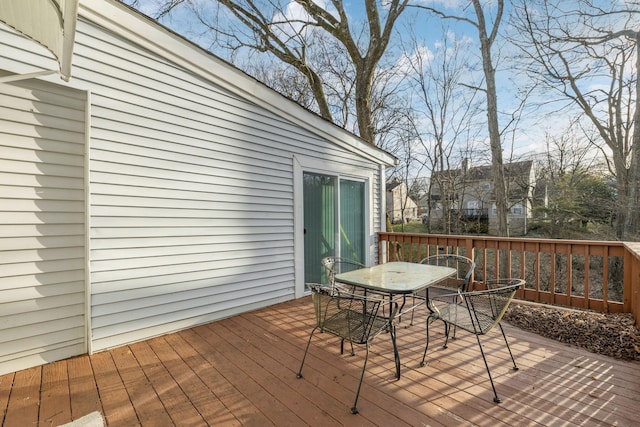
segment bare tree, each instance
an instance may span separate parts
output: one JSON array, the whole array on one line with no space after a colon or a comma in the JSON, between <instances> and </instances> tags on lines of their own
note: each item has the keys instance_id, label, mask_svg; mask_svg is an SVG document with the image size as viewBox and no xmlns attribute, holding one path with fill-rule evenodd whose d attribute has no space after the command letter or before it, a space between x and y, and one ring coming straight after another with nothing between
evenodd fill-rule
<instances>
[{"instance_id":1,"label":"bare tree","mask_svg":"<svg viewBox=\"0 0 640 427\"><path fill-rule=\"evenodd\" d=\"M504 0L498 0L484 6L482 0L469 0L468 4L472 6L474 12L465 14L466 8L459 14L450 14L433 7L421 5L417 6L445 19L451 19L472 25L478 32L484 77L484 87L480 89L485 93L486 101L487 124L491 151L493 179L495 188L496 206L498 222L497 233L501 236L509 236L507 216L508 212L506 186L504 175L503 152L498 114L498 107L496 81L496 71L492 55L492 49L498 35L498 31L502 20L504 9Z\"/></svg>"},{"instance_id":2,"label":"bare tree","mask_svg":"<svg viewBox=\"0 0 640 427\"><path fill-rule=\"evenodd\" d=\"M578 109L596 131L598 138L608 149L608 158L615 173L619 203L617 211L616 234L620 239L633 239L640 235L640 217L637 213L640 208L640 84L637 77L640 69L640 10L638 1L620 2L594 2L590 0L581 0L569 3L558 0L526 0L516 8L516 26L521 38L519 44L528 61L527 70L547 92L554 91L558 97Z\"/></svg>"},{"instance_id":3,"label":"bare tree","mask_svg":"<svg viewBox=\"0 0 640 427\"><path fill-rule=\"evenodd\" d=\"M308 109L314 109L315 103L307 79L294 69L287 65L282 63L276 64L259 60L253 61L243 67L247 72L263 83L302 106Z\"/></svg>"},{"instance_id":4,"label":"bare tree","mask_svg":"<svg viewBox=\"0 0 640 427\"><path fill-rule=\"evenodd\" d=\"M601 164L602 158L582 140L586 137L570 126L561 136L547 135L545 139L547 150L538 162L538 182L540 190L544 189L544 202L536 208L538 229L542 232L547 232L550 237L572 238L572 232L579 231L589 222L605 225L598 230L608 235L611 220L615 212L615 196L613 188L609 186L609 177L606 167Z\"/></svg>"},{"instance_id":5,"label":"bare tree","mask_svg":"<svg viewBox=\"0 0 640 427\"><path fill-rule=\"evenodd\" d=\"M479 130L474 121L481 110L476 99L477 91L468 91L469 76L474 74L473 61L466 51L466 42L457 38L447 27L442 28L443 37L436 42L433 51L427 49L425 42L417 39L412 31L406 32L411 36L409 43L405 48L405 58L403 62L407 79L414 91L411 97L412 122L415 141L419 149L414 149L416 163L420 165L418 173L428 173L431 177L427 191L427 227L430 231L433 225L434 203L439 205L442 216L441 221L445 232L451 231L454 219L453 212L460 212L454 194L460 195L464 190L464 183L458 178L451 182L446 172L460 165L464 159L473 157L473 143L478 136L475 132Z\"/></svg>"},{"instance_id":6,"label":"bare tree","mask_svg":"<svg viewBox=\"0 0 640 427\"><path fill-rule=\"evenodd\" d=\"M381 3L375 0L365 0L363 6L364 22L359 22L345 9L342 1L327 2L325 7L311 0L294 0L290 1L272 0L158 0L157 18L165 16L180 6L186 6L202 24L213 34L214 43L232 51L247 50L270 54L294 68L306 78L313 94L319 114L333 122L336 114L344 114L344 105L332 105L328 91L332 91L331 64L343 69L338 61L347 60L352 73L353 89L346 92L349 96L348 103L355 106L358 134L368 142L375 143L375 128L372 118L371 96L374 78L380 61L388 48L396 22L406 7L408 0L391 0ZM325 51L327 40L331 44L331 51ZM345 73L341 70L338 78L345 78ZM335 91L336 95L346 95L341 91ZM335 122L344 121L343 117Z\"/></svg>"}]
</instances>

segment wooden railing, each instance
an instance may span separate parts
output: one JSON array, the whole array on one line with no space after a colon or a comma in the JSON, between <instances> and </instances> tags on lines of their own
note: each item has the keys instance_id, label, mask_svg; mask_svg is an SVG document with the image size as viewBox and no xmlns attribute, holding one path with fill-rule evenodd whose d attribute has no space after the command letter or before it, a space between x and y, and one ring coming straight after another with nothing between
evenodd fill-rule
<instances>
[{"instance_id":1,"label":"wooden railing","mask_svg":"<svg viewBox=\"0 0 640 427\"><path fill-rule=\"evenodd\" d=\"M638 326L640 323L640 243L629 243L619 242L489 237L485 236L444 235L380 232L378 236L378 262L401 261L418 262L425 257L438 253L456 253L473 259L476 263L473 279L474 285L489 279L508 277L525 279L526 284L516 297L531 301L600 311L607 313L632 313Z\"/></svg>"}]
</instances>

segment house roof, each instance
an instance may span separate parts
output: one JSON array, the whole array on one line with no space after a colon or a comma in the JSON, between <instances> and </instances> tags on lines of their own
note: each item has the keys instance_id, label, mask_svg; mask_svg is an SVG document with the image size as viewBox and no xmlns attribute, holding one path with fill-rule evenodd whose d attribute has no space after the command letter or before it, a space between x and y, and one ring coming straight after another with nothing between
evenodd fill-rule
<instances>
[{"instance_id":1,"label":"house roof","mask_svg":"<svg viewBox=\"0 0 640 427\"><path fill-rule=\"evenodd\" d=\"M278 114L288 120L343 148L356 153L376 163L392 167L398 162L396 157L312 112L267 86L241 70L158 23L140 12L116 0L80 0L79 15L127 39L215 84L220 86L245 99Z\"/></svg>"},{"instance_id":2,"label":"house roof","mask_svg":"<svg viewBox=\"0 0 640 427\"><path fill-rule=\"evenodd\" d=\"M396 178L395 178L390 181L386 183L385 188L386 186L386 191L391 191L397 187L402 184L402 181Z\"/></svg>"}]
</instances>

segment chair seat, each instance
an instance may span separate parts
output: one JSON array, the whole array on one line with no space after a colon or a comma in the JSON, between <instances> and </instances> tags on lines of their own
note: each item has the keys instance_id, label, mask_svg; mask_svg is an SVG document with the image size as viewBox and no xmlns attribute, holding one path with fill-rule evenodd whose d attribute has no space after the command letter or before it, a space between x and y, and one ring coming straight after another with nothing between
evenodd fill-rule
<instances>
[{"instance_id":1,"label":"chair seat","mask_svg":"<svg viewBox=\"0 0 640 427\"><path fill-rule=\"evenodd\" d=\"M432 319L439 319L464 330L476 334L482 334L491 328L496 321L492 313L487 313L477 310L473 314L473 319L470 312L465 305L456 303L444 303L435 301L433 305L438 310L431 314Z\"/></svg>"},{"instance_id":2,"label":"chair seat","mask_svg":"<svg viewBox=\"0 0 640 427\"><path fill-rule=\"evenodd\" d=\"M321 331L331 333L341 337L355 344L364 344L372 339L382 331L389 326L389 319L377 315L372 317L369 313L348 309L344 309L326 318L320 327ZM375 331L375 333L368 333L371 331Z\"/></svg>"}]
</instances>

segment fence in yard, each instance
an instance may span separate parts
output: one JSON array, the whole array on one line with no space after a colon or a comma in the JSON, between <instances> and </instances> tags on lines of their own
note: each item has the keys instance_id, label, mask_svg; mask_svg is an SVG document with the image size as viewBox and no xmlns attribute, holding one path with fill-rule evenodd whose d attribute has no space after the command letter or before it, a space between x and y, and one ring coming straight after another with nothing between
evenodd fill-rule
<instances>
[{"instance_id":1,"label":"fence in yard","mask_svg":"<svg viewBox=\"0 0 640 427\"><path fill-rule=\"evenodd\" d=\"M378 262L399 261L418 262L425 257L439 253L452 253L466 256L477 262L473 277L474 285L489 279L510 277L526 279L526 287L517 294L518 298L532 301L600 311L607 313L632 312L638 326L640 318L640 243L627 243L623 242L513 238L481 236L443 235L381 232L378 236Z\"/></svg>"}]
</instances>

